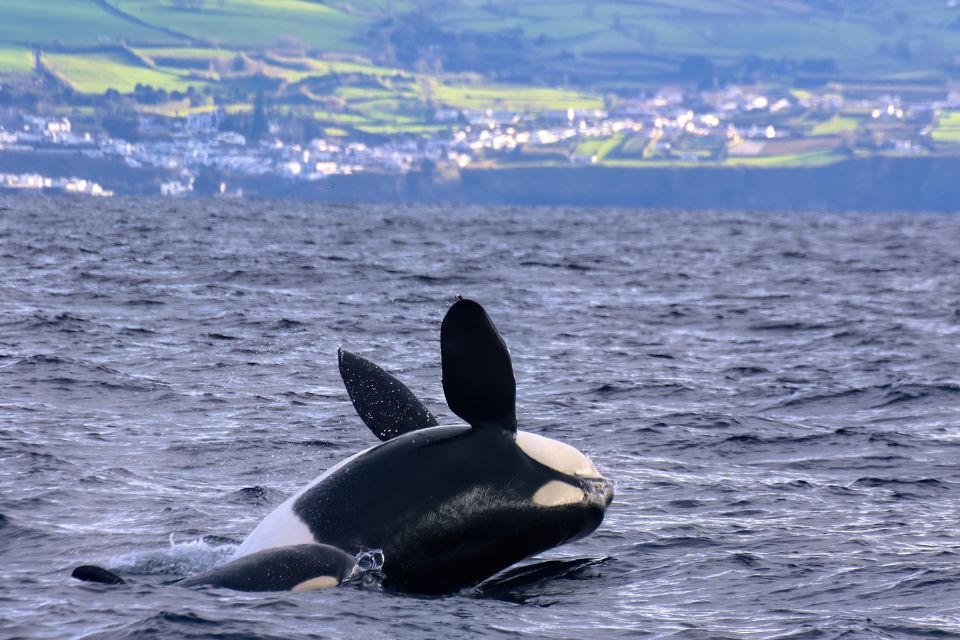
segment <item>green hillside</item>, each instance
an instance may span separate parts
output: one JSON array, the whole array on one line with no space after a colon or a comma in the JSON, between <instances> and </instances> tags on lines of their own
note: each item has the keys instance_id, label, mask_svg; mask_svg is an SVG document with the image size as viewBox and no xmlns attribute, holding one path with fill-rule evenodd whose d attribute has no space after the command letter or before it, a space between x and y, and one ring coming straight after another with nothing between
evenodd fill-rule
<instances>
[{"instance_id":1,"label":"green hillside","mask_svg":"<svg viewBox=\"0 0 960 640\"><path fill-rule=\"evenodd\" d=\"M21 73L29 73L32 69L32 57L29 51L26 47L4 43L0 43L0 73L6 72Z\"/></svg>"},{"instance_id":2,"label":"green hillside","mask_svg":"<svg viewBox=\"0 0 960 640\"><path fill-rule=\"evenodd\" d=\"M45 46L57 43L72 45L92 45L126 40L145 41L161 39L176 43L181 40L155 28L137 23L109 12L94 0L45 0L41 2L24 2L20 0L0 0L0 42L7 44L12 43L30 44Z\"/></svg>"},{"instance_id":3,"label":"green hillside","mask_svg":"<svg viewBox=\"0 0 960 640\"><path fill-rule=\"evenodd\" d=\"M538 84L566 83L602 89L665 79L699 81L714 76L826 73L869 78L938 77L955 72L960 51L960 9L943 0L638 0L604 1L560 0L349 0L51 0L29 3L1 0L0 46L29 45L43 47L115 44L222 47L233 50L256 50L275 45L280 40L299 43L310 51L360 54L379 64L413 70L476 72Z\"/></svg>"},{"instance_id":4,"label":"green hillside","mask_svg":"<svg viewBox=\"0 0 960 640\"><path fill-rule=\"evenodd\" d=\"M269 46L275 44L280 36L293 36L307 46L343 52L362 52L365 47L361 35L369 21L319 3L302 0L228 0L207 2L202 10L193 11L178 9L169 1L112 0L111 4L131 17L181 33L197 40L212 41L222 45L243 48Z\"/></svg>"},{"instance_id":5,"label":"green hillside","mask_svg":"<svg viewBox=\"0 0 960 640\"><path fill-rule=\"evenodd\" d=\"M89 104L115 92L134 95L122 109L174 116L220 106L231 116L250 117L256 94L267 95L275 116L306 119L332 135L424 133L437 129L436 109L544 111L598 109L613 100L673 83L705 88L731 83L759 83L788 88L831 81L888 83L933 83L940 87L960 76L960 9L943 0L587 0L163 0L0 0L0 79L40 74L64 104L80 93ZM842 114L827 120L793 125L820 138L857 133L864 114ZM649 161L652 146L626 152L605 146L580 151L603 162ZM953 121L941 124L932 138L940 143L956 140ZM699 157L707 152L697 148L681 150L685 157Z\"/></svg>"},{"instance_id":6,"label":"green hillside","mask_svg":"<svg viewBox=\"0 0 960 640\"><path fill-rule=\"evenodd\" d=\"M206 83L199 80L190 78L187 71L151 68L125 56L109 53L92 53L81 55L62 53L44 53L41 60L50 71L77 92L100 94L112 88L122 93L132 92L138 83L169 91L185 91L191 86L199 87Z\"/></svg>"}]
</instances>

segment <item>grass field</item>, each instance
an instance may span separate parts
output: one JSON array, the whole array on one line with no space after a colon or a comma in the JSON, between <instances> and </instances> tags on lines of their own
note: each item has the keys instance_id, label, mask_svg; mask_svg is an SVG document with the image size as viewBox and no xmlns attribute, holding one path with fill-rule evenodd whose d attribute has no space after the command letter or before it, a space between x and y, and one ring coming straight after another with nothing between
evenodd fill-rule
<instances>
[{"instance_id":1,"label":"grass field","mask_svg":"<svg viewBox=\"0 0 960 640\"><path fill-rule=\"evenodd\" d=\"M868 10L843 3L830 4L812 0L787 0L763 3L745 0L609 0L601 2L574 0L532 0L522 3L504 0L413 1L371 0L318 2L311 0L208 0L200 11L178 10L170 0L108 0L121 14L110 13L93 0L49 0L27 3L16 0L0 0L0 42L74 45L124 41L137 45L161 43L186 44L167 29L201 41L218 43L228 49L271 46L285 35L320 50L366 53L379 44L370 27L387 16L427 8L430 19L451 32L475 31L489 33L520 28L529 44L524 55L557 66L604 62L599 68L613 70L624 63L618 55L641 56L629 64L646 65L643 55L672 56L677 60L693 55L706 55L717 64L749 55L771 59L834 58L841 70L900 78L936 75L940 66L952 63L960 53L960 42L954 27L960 15L943 0L876 0ZM572 62L557 57L562 51L573 55ZM200 52L184 52L189 58Z\"/></svg>"},{"instance_id":2,"label":"grass field","mask_svg":"<svg viewBox=\"0 0 960 640\"><path fill-rule=\"evenodd\" d=\"M55 75L78 92L100 94L112 88L122 93L132 92L137 84L148 85L158 89L185 91L189 86L202 87L206 82L187 78L185 72L169 71L136 65L117 55L106 53L77 54L57 53L44 53L43 61Z\"/></svg>"},{"instance_id":3,"label":"grass field","mask_svg":"<svg viewBox=\"0 0 960 640\"><path fill-rule=\"evenodd\" d=\"M817 125L811 130L810 135L817 136L835 135L842 132L851 131L856 131L860 124L860 120L855 118L839 116L834 117Z\"/></svg>"},{"instance_id":4,"label":"grass field","mask_svg":"<svg viewBox=\"0 0 960 640\"><path fill-rule=\"evenodd\" d=\"M157 60L169 59L175 61L206 63L232 59L237 55L238 51L220 48L178 47L151 47L138 47L133 49L138 53L149 58Z\"/></svg>"},{"instance_id":5,"label":"grass field","mask_svg":"<svg viewBox=\"0 0 960 640\"><path fill-rule=\"evenodd\" d=\"M481 32L492 36L514 28L527 43L518 55L532 69L552 69L554 76L571 75L597 91L675 75L685 58L706 55L715 66L731 64L750 56L773 61L831 58L841 72L872 78L938 78L960 58L960 42L955 28L960 12L942 0L875 0L869 10L846 3L828 3L817 0L780 0L763 3L753 0L606 0L601 2L576 0L415 0L207 0L200 11L177 9L172 0L107 0L116 12L107 11L96 0L49 0L27 3L16 0L0 0L1 68L24 70L24 60L8 47L25 43L91 46L124 42L149 57L183 70L221 63L242 50L253 52L276 45L279 40L315 51L368 55L384 46L372 26L390 16L421 10L440 27L452 33ZM466 89L450 81L437 85L436 102L461 108L484 109L596 108L600 102L594 95L546 89L544 94L491 87ZM359 62L336 62L313 58L285 59L273 56L263 73L291 82L326 73L357 74L385 77L399 72L390 68ZM171 71L166 79L154 77L163 87L175 86L177 75ZM829 127L849 127L849 122L833 122L816 135L837 133ZM116 65L106 68L108 77L119 78ZM91 80L77 80L83 86L92 86ZM479 50L475 59L483 61L484 51Z\"/></svg>"},{"instance_id":6,"label":"grass field","mask_svg":"<svg viewBox=\"0 0 960 640\"><path fill-rule=\"evenodd\" d=\"M937 126L932 133L933 139L938 142L956 143L960 143L960 112L947 112L941 116Z\"/></svg>"},{"instance_id":7,"label":"grass field","mask_svg":"<svg viewBox=\"0 0 960 640\"><path fill-rule=\"evenodd\" d=\"M582 156L596 156L598 162L603 161L610 153L619 148L624 141L626 136L623 134L616 134L608 138L603 138L588 140L578 145L575 150L575 153Z\"/></svg>"},{"instance_id":8,"label":"grass field","mask_svg":"<svg viewBox=\"0 0 960 640\"><path fill-rule=\"evenodd\" d=\"M583 110L603 109L603 101L599 96L583 92L545 88L498 86L455 86L439 84L434 89L434 101L449 107L475 110L498 109L508 109L522 111L566 110L570 109Z\"/></svg>"},{"instance_id":9,"label":"grass field","mask_svg":"<svg viewBox=\"0 0 960 640\"><path fill-rule=\"evenodd\" d=\"M14 45L7 45L0 43L0 73L31 73L33 69L33 58L30 52L25 47L21 47Z\"/></svg>"},{"instance_id":10,"label":"grass field","mask_svg":"<svg viewBox=\"0 0 960 640\"><path fill-rule=\"evenodd\" d=\"M730 157L724 162L724 166L739 166L761 168L808 166L822 166L832 164L847 159L844 155L831 151L812 151L814 152L751 157Z\"/></svg>"},{"instance_id":11,"label":"grass field","mask_svg":"<svg viewBox=\"0 0 960 640\"><path fill-rule=\"evenodd\" d=\"M538 112L603 109L605 93L623 95L676 81L691 56L705 56L716 69L738 69L747 56L789 69L761 79L794 81L793 70L805 60L830 58L840 80L946 82L960 65L960 10L943 0L889 0L834 2L823 0L527 0L207 0L200 11L177 9L173 0L46 0L30 3L0 0L0 73L31 73L33 60L27 45L43 51L42 60L54 75L80 93L101 94L110 88L128 94L138 83L166 90L209 89L214 97L143 107L157 113L182 115L214 101L230 113L249 112L254 93L265 89L276 113L317 118L321 126L346 132L429 134L447 128L431 121L436 108ZM726 164L762 167L829 164L846 157L837 144L851 144L848 133L870 127L868 106L849 100L847 110L831 117L808 113L796 115L788 128L821 146L806 148L773 145L763 153L730 157ZM717 157L716 149L683 146L661 154L657 138L616 136L572 143L568 151L614 167ZM938 143L960 144L960 112L946 113L931 133ZM483 68L484 59L496 61L521 38L515 69ZM471 70L451 65L450 49L461 46L477 49L467 59L481 67ZM497 81L503 77L528 79L524 86ZM810 97L811 93L795 90L795 98ZM441 45L418 40L436 36ZM421 15L404 23L403 13Z\"/></svg>"},{"instance_id":12,"label":"grass field","mask_svg":"<svg viewBox=\"0 0 960 640\"><path fill-rule=\"evenodd\" d=\"M520 27L530 40L537 40L536 55L553 56L564 49L578 57L599 57L631 54L706 55L716 64L750 55L772 59L834 58L841 70L899 77L906 73L923 76L960 54L960 40L954 36L958 12L949 8L944 0L876 0L868 10L838 3L835 9L824 8L825 3L802 0L763 3L740 0L617 1L587 2L568 0L537 0L521 3L466 0L454 3L437 3L431 15L444 26L452 30L468 29L491 32ZM910 51L903 50L901 43L909 43Z\"/></svg>"},{"instance_id":13,"label":"grass field","mask_svg":"<svg viewBox=\"0 0 960 640\"><path fill-rule=\"evenodd\" d=\"M119 9L141 20L187 34L195 38L230 46L255 47L275 44L280 36L291 36L298 39L306 46L338 51L361 51L364 45L354 37L368 25L369 20L314 2L303 0L225 0L222 5L212 1L201 11L187 11L175 9L169 2L140 0L114 0L113 4Z\"/></svg>"},{"instance_id":14,"label":"grass field","mask_svg":"<svg viewBox=\"0 0 960 640\"><path fill-rule=\"evenodd\" d=\"M57 42L69 45L96 45L106 41L117 42L122 40L143 41L165 41L175 45L180 40L157 30L138 25L106 12L92 0L46 0L30 2L19 0L0 0L0 41L18 43L35 43L40 44Z\"/></svg>"}]
</instances>

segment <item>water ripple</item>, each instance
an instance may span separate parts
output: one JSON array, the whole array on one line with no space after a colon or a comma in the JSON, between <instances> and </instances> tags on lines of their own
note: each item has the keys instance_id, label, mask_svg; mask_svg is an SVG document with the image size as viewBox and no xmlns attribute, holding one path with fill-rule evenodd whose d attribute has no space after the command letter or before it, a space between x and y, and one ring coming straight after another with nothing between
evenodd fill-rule
<instances>
[{"instance_id":1,"label":"water ripple","mask_svg":"<svg viewBox=\"0 0 960 640\"><path fill-rule=\"evenodd\" d=\"M0 546L6 588L0 594L0 616L10 637L171 638L399 638L442 637L853 638L960 637L959 527L960 315L955 278L960 217L943 215L762 215L613 210L327 205L296 202L36 199L4 197L0 201ZM241 594L181 589L164 582L220 563L266 513L315 475L374 441L352 410L335 368L338 345L361 351L402 377L443 423L458 422L443 403L437 344L440 318L456 293L484 302L511 348L518 380L518 416L523 427L565 440L587 451L616 485L617 497L596 535L539 557L541 562L488 587L440 598L401 596L368 586L298 594ZM133 586L119 590L68 580L71 567L98 561L133 575Z\"/></svg>"}]
</instances>

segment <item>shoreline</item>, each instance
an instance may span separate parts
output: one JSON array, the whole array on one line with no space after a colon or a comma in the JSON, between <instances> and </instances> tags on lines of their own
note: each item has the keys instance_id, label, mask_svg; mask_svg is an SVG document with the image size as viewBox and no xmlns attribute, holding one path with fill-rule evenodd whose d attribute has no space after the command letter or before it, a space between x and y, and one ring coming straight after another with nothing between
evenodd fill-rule
<instances>
[{"instance_id":1,"label":"shoreline","mask_svg":"<svg viewBox=\"0 0 960 640\"><path fill-rule=\"evenodd\" d=\"M334 176L321 182L280 189L268 196L351 202L406 202L532 206L562 206L656 208L695 210L799 211L960 211L960 157L931 157L909 158L876 156L824 166L768 168L720 167L656 167L652 168L554 167L462 170L454 177L429 171L396 176L369 174Z\"/></svg>"},{"instance_id":2,"label":"shoreline","mask_svg":"<svg viewBox=\"0 0 960 640\"><path fill-rule=\"evenodd\" d=\"M859 211L960 212L960 156L887 157L873 156L821 166L775 167L662 166L646 168L589 166L471 169L456 170L446 166L402 174L364 172L333 176L313 182L284 180L273 177L222 176L230 193L240 189L246 197L357 203L424 203L462 205L553 206L651 208L687 210L780 211ZM91 158L82 155L9 152L0 154L0 173L46 173L95 181L120 196L159 195L160 182L173 178L175 172L127 166L121 159ZM197 190L186 197L205 197L214 193Z\"/></svg>"}]
</instances>

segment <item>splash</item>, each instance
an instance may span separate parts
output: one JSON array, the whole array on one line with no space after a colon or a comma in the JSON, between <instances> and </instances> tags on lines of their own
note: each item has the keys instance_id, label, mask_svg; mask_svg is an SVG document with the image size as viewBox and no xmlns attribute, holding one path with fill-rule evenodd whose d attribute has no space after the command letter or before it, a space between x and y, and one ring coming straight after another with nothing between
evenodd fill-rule
<instances>
[{"instance_id":1,"label":"splash","mask_svg":"<svg viewBox=\"0 0 960 640\"><path fill-rule=\"evenodd\" d=\"M181 542L177 542L171 533L169 547L161 549L131 553L116 557L107 562L108 568L124 575L154 575L187 576L208 571L224 563L236 549L236 545L228 544L214 545L202 538Z\"/></svg>"},{"instance_id":2,"label":"splash","mask_svg":"<svg viewBox=\"0 0 960 640\"><path fill-rule=\"evenodd\" d=\"M385 576L382 570L385 560L385 555L381 549L371 549L362 551L356 555L356 564L350 575L344 582L354 584L363 587L372 587L379 588L381 585Z\"/></svg>"}]
</instances>

